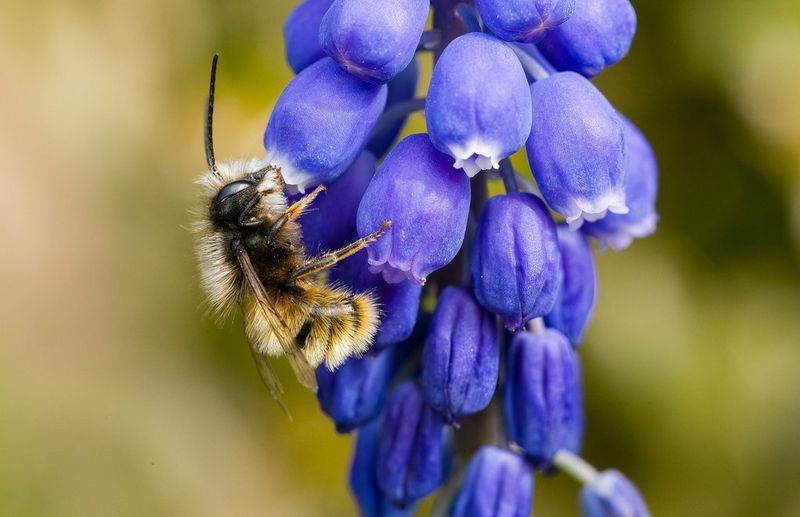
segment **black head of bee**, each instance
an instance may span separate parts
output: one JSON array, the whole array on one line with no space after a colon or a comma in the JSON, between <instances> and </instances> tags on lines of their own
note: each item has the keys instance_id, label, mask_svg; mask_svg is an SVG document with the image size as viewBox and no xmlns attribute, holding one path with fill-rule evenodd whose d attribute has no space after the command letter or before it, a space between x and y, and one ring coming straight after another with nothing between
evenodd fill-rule
<instances>
[{"instance_id":1,"label":"black head of bee","mask_svg":"<svg viewBox=\"0 0 800 517\"><path fill-rule=\"evenodd\" d=\"M252 207L252 201L256 195L253 183L246 180L232 182L224 186L213 201L210 210L210 214L213 221L219 225L230 226L235 226L240 219L242 214Z\"/></svg>"},{"instance_id":2,"label":"black head of bee","mask_svg":"<svg viewBox=\"0 0 800 517\"><path fill-rule=\"evenodd\" d=\"M210 209L211 219L219 226L234 228L245 225L245 218L258 202L261 196L258 186L268 170L264 168L251 173L243 179L229 183L220 189L217 195L213 200Z\"/></svg>"},{"instance_id":3,"label":"black head of bee","mask_svg":"<svg viewBox=\"0 0 800 517\"><path fill-rule=\"evenodd\" d=\"M257 187L259 183L265 176L267 169L261 169L251 173L244 179L229 183L222 187L210 207L210 217L216 226L221 227L235 228L242 225L247 213L253 208L258 201L260 196ZM222 177L216 163L213 142L213 118L216 72L219 55L213 55L208 100L206 108L205 144L206 159L211 173L221 179Z\"/></svg>"}]
</instances>

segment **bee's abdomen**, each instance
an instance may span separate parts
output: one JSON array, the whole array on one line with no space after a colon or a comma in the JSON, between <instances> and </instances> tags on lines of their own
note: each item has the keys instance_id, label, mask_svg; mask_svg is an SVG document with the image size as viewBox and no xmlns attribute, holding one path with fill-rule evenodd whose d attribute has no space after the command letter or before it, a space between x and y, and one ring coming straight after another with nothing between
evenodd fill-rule
<instances>
[{"instance_id":1,"label":"bee's abdomen","mask_svg":"<svg viewBox=\"0 0 800 517\"><path fill-rule=\"evenodd\" d=\"M379 313L377 305L371 294L353 294L342 289L324 286L316 288L313 298L315 303L297 337L311 366L316 366L324 361L327 367L332 370L344 363L350 356L363 354L370 346L376 334L379 322Z\"/></svg>"}]
</instances>

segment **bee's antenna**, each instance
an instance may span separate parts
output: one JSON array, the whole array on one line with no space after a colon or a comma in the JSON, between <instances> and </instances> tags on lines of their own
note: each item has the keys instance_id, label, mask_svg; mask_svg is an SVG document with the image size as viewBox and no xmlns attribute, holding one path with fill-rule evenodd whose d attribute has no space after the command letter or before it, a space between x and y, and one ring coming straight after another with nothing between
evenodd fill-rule
<instances>
[{"instance_id":1,"label":"bee's antenna","mask_svg":"<svg viewBox=\"0 0 800 517\"><path fill-rule=\"evenodd\" d=\"M212 60L209 91L206 113L205 140L205 149L207 162L210 169L213 173L219 176L215 160L213 144L213 134L212 130L216 72L219 53L214 53Z\"/></svg>"}]
</instances>

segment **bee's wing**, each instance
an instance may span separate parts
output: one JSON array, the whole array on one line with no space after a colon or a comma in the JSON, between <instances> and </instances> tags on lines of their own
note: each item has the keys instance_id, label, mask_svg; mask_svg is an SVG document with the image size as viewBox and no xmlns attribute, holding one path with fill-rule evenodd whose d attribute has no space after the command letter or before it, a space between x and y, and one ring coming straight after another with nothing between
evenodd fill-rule
<instances>
[{"instance_id":1,"label":"bee's wing","mask_svg":"<svg viewBox=\"0 0 800 517\"><path fill-rule=\"evenodd\" d=\"M258 277L247 252L244 248L238 248L237 253L237 258L255 297L256 305L274 333L299 382L316 393L317 389L317 383L314 370L307 361L290 330L286 325L276 308L269 298L267 293Z\"/></svg>"},{"instance_id":2,"label":"bee's wing","mask_svg":"<svg viewBox=\"0 0 800 517\"><path fill-rule=\"evenodd\" d=\"M286 415L291 422L292 419L291 415L281 398L284 392L277 375L267 357L259 351L253 341L248 340L251 353L255 362L259 373L262 380L270 392L270 394Z\"/></svg>"}]
</instances>

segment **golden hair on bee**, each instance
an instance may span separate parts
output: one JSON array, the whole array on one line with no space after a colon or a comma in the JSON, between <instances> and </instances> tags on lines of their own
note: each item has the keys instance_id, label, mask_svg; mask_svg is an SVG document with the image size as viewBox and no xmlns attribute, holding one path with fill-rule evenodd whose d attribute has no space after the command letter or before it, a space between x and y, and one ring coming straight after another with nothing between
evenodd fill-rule
<instances>
[{"instance_id":1,"label":"golden hair on bee","mask_svg":"<svg viewBox=\"0 0 800 517\"><path fill-rule=\"evenodd\" d=\"M363 354L371 344L379 323L379 309L370 293L354 293L343 287L325 285L317 278L319 273L364 248L381 236L390 224L387 220L378 231L343 247L314 257L307 257L297 220L325 188L319 185L313 192L290 204L285 193L285 184L279 168L257 159L217 163L214 156L212 129L216 69L218 56L213 57L207 110L205 147L208 169L196 182L202 187L202 210L194 227L197 240L196 250L201 282L212 311L221 317L238 308L242 314L251 351L265 384L281 406L282 389L267 356L286 355L300 383L316 392L314 368L324 362L332 371L350 357Z\"/></svg>"}]
</instances>

